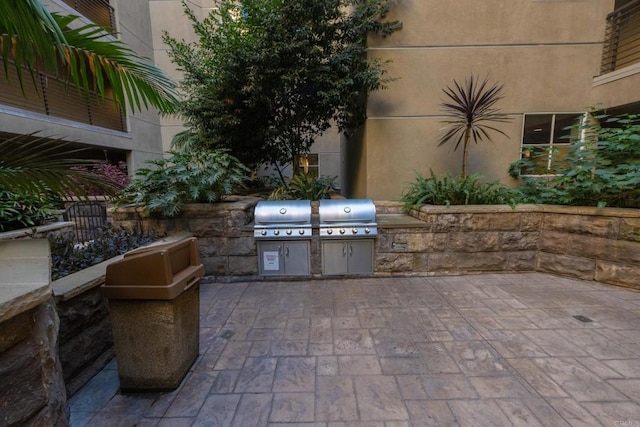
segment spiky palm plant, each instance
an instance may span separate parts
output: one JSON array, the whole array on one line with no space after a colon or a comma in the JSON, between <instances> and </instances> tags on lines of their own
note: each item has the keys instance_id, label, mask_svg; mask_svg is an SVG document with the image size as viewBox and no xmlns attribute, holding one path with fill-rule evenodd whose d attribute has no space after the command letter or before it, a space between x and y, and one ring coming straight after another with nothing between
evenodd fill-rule
<instances>
[{"instance_id":1,"label":"spiky palm plant","mask_svg":"<svg viewBox=\"0 0 640 427\"><path fill-rule=\"evenodd\" d=\"M469 144L471 140L476 144L484 139L491 141L489 131L494 131L507 136L503 131L486 123L502 123L509 122L510 118L505 114L501 113L494 105L503 97L503 84L495 83L490 85L486 77L481 83L474 75L464 80L464 86L454 79L454 87L447 87L442 90L449 99L440 105L448 118L442 121L448 126L445 134L440 138L438 146L441 146L450 141L455 143L454 152L463 143L463 156L461 176L465 177L467 173L468 152Z\"/></svg>"}]
</instances>

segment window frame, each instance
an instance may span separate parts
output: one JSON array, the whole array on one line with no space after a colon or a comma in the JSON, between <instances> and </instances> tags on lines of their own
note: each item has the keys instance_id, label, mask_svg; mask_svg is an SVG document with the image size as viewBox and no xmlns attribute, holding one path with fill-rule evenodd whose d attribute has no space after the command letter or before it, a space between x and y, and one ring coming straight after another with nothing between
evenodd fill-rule
<instances>
[{"instance_id":1,"label":"window frame","mask_svg":"<svg viewBox=\"0 0 640 427\"><path fill-rule=\"evenodd\" d=\"M582 130L575 140L570 139L566 142L557 142L556 134L557 116L574 115L576 118L581 116L581 125L588 119L588 112L583 111L577 112L535 112L523 113L520 143L520 160L525 160L525 147L543 147L547 149L547 155L545 173L521 173L521 176L536 177L540 177L557 176L558 174L552 172L552 167L554 159L554 147L566 147L585 139L584 130ZM527 128L527 116L551 116L551 123L548 143L538 144L525 143L525 132Z\"/></svg>"}]
</instances>

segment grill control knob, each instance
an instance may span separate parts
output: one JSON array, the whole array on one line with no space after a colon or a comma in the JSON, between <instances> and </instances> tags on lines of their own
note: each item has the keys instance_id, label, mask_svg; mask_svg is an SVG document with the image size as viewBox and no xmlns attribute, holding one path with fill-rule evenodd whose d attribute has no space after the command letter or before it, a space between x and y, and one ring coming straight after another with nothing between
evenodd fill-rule
<instances>
[{"instance_id":1,"label":"grill control knob","mask_svg":"<svg viewBox=\"0 0 640 427\"><path fill-rule=\"evenodd\" d=\"M333 230L331 229L327 229L327 234L331 235L333 232Z\"/></svg>"},{"instance_id":2,"label":"grill control knob","mask_svg":"<svg viewBox=\"0 0 640 427\"><path fill-rule=\"evenodd\" d=\"M339 230L340 234L344 234L345 232L345 230L346 229L342 228Z\"/></svg>"},{"instance_id":3,"label":"grill control knob","mask_svg":"<svg viewBox=\"0 0 640 427\"><path fill-rule=\"evenodd\" d=\"M299 232L300 235L304 235L305 234L305 230L304 229L300 229Z\"/></svg>"},{"instance_id":4,"label":"grill control knob","mask_svg":"<svg viewBox=\"0 0 640 427\"><path fill-rule=\"evenodd\" d=\"M292 230L288 229L287 231L286 229L286 234L289 235L293 234L292 233Z\"/></svg>"},{"instance_id":5,"label":"grill control knob","mask_svg":"<svg viewBox=\"0 0 640 427\"><path fill-rule=\"evenodd\" d=\"M274 235L276 235L276 236L280 234L280 231L278 230L274 230Z\"/></svg>"},{"instance_id":6,"label":"grill control knob","mask_svg":"<svg viewBox=\"0 0 640 427\"><path fill-rule=\"evenodd\" d=\"M369 234L371 230L370 229L369 227L365 227L364 232L367 234Z\"/></svg>"},{"instance_id":7,"label":"grill control knob","mask_svg":"<svg viewBox=\"0 0 640 427\"><path fill-rule=\"evenodd\" d=\"M353 234L357 234L358 232L358 230L355 226L353 229L352 227L352 232Z\"/></svg>"},{"instance_id":8,"label":"grill control knob","mask_svg":"<svg viewBox=\"0 0 640 427\"><path fill-rule=\"evenodd\" d=\"M262 230L261 233L261 235L266 236L267 234L267 230Z\"/></svg>"}]
</instances>

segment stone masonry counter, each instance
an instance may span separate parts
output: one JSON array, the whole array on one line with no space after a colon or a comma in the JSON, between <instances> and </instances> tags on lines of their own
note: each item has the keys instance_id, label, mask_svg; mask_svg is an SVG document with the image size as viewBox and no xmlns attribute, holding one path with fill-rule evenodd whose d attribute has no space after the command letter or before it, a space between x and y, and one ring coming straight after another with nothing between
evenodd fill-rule
<instances>
[{"instance_id":1,"label":"stone masonry counter","mask_svg":"<svg viewBox=\"0 0 640 427\"><path fill-rule=\"evenodd\" d=\"M50 285L50 265L49 244L46 239L0 241L0 425L68 425L65 388L57 350L59 323Z\"/></svg>"}]
</instances>

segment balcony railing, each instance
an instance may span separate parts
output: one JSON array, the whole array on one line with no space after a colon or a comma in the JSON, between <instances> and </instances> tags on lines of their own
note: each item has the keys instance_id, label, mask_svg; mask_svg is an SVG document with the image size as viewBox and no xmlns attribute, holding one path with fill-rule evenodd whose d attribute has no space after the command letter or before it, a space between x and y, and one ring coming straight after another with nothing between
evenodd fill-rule
<instances>
[{"instance_id":1,"label":"balcony railing","mask_svg":"<svg viewBox=\"0 0 640 427\"><path fill-rule=\"evenodd\" d=\"M110 28L111 32L115 32L116 27L114 9L110 5L108 0L63 0L65 3L96 24L105 27Z\"/></svg>"},{"instance_id":2,"label":"balcony railing","mask_svg":"<svg viewBox=\"0 0 640 427\"><path fill-rule=\"evenodd\" d=\"M53 76L42 73L37 74L35 84L27 72L23 73L24 85L24 93L20 87L15 69L9 67L9 79L0 78L0 104L55 117L114 130L126 132L126 122L122 111L112 99L105 97L104 101L98 94L92 94L88 97L77 91L75 87Z\"/></svg>"},{"instance_id":3,"label":"balcony railing","mask_svg":"<svg viewBox=\"0 0 640 427\"><path fill-rule=\"evenodd\" d=\"M640 62L640 0L634 0L617 9L607 16L607 27L605 37L605 43L601 66L601 74L605 74L636 63Z\"/></svg>"}]
</instances>

